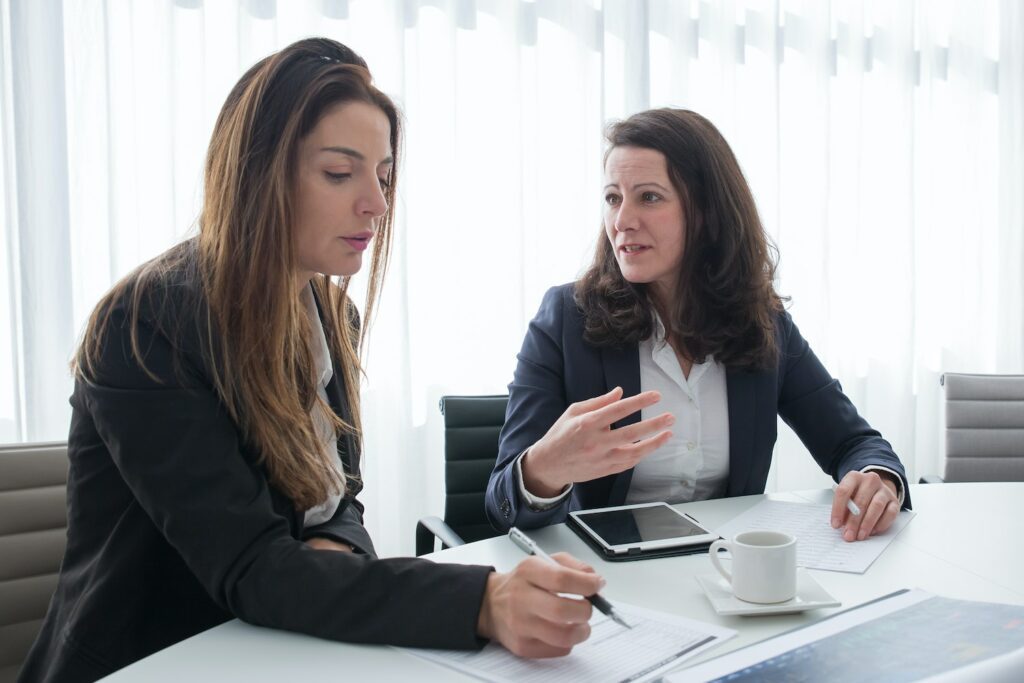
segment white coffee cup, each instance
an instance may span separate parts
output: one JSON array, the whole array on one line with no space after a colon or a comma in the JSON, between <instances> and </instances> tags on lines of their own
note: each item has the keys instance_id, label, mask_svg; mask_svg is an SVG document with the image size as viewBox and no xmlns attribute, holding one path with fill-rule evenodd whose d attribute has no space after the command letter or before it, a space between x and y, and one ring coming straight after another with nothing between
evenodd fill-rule
<instances>
[{"instance_id":1,"label":"white coffee cup","mask_svg":"<svg viewBox=\"0 0 1024 683\"><path fill-rule=\"evenodd\" d=\"M785 533L774 531L748 531L736 535L731 541L717 540L709 548L710 560L715 567L730 584L735 597L748 602L759 603L777 603L793 599L796 594L796 537ZM723 548L728 549L732 556L732 573L722 567L717 551Z\"/></svg>"}]
</instances>

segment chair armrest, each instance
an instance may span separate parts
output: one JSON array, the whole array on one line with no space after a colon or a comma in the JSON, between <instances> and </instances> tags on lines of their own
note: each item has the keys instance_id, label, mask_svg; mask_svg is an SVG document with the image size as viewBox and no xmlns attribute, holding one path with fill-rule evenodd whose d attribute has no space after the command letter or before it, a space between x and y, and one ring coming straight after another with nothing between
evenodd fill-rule
<instances>
[{"instance_id":1,"label":"chair armrest","mask_svg":"<svg viewBox=\"0 0 1024 683\"><path fill-rule=\"evenodd\" d=\"M937 475L925 475L919 478L919 484L929 484L944 483L943 479Z\"/></svg>"},{"instance_id":2,"label":"chair armrest","mask_svg":"<svg viewBox=\"0 0 1024 683\"><path fill-rule=\"evenodd\" d=\"M440 518L436 516L429 516L420 519L417 523L416 532L416 557L434 551L434 537L440 539L443 547L455 547L464 545L465 541Z\"/></svg>"}]
</instances>

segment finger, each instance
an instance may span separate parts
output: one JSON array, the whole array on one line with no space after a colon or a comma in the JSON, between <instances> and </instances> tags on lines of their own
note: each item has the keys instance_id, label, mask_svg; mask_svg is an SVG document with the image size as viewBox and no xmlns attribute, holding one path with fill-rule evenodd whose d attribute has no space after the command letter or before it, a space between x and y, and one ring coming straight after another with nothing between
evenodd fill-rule
<instances>
[{"instance_id":1,"label":"finger","mask_svg":"<svg viewBox=\"0 0 1024 683\"><path fill-rule=\"evenodd\" d=\"M881 534L889 529L899 514L899 507L896 501L891 500L887 503L883 513L873 532L875 534Z\"/></svg>"},{"instance_id":2,"label":"finger","mask_svg":"<svg viewBox=\"0 0 1024 683\"><path fill-rule=\"evenodd\" d=\"M658 416L644 420L638 423L619 428L610 432L613 442L617 445L629 444L668 428L676 421L673 414L667 412Z\"/></svg>"},{"instance_id":3,"label":"finger","mask_svg":"<svg viewBox=\"0 0 1024 683\"><path fill-rule=\"evenodd\" d=\"M559 552L552 555L553 560L554 559L560 564L569 568L591 573L595 573L595 569L590 565L565 552Z\"/></svg>"},{"instance_id":4,"label":"finger","mask_svg":"<svg viewBox=\"0 0 1024 683\"><path fill-rule=\"evenodd\" d=\"M542 619L537 619L530 622L526 628L527 638L535 640L557 649L570 649L574 646L586 640L590 635L590 626L588 622L576 623L555 623Z\"/></svg>"},{"instance_id":5,"label":"finger","mask_svg":"<svg viewBox=\"0 0 1024 683\"><path fill-rule=\"evenodd\" d=\"M558 593L567 593L571 591L557 591L538 586L528 579L526 584L519 588L516 599L523 620L524 628L531 629L535 622L540 620L559 625L588 623L592 615L593 608L590 602L584 599L564 596ZM537 633L529 632L529 637L540 637ZM549 644L556 642L548 640Z\"/></svg>"},{"instance_id":6,"label":"finger","mask_svg":"<svg viewBox=\"0 0 1024 683\"><path fill-rule=\"evenodd\" d=\"M862 540L870 534L872 527L868 527L866 532L862 531L868 520L867 516L873 502L878 496L882 496L882 501L886 500L885 495L880 491L882 487L877 477L871 478L870 474L865 474L858 480L859 485L851 500L860 511L859 515L850 513L846 519L844 534L844 540L849 541Z\"/></svg>"},{"instance_id":7,"label":"finger","mask_svg":"<svg viewBox=\"0 0 1024 683\"><path fill-rule=\"evenodd\" d=\"M658 391L647 391L628 398L622 399L591 412L589 418L597 424L608 426L632 414L657 403L662 398Z\"/></svg>"},{"instance_id":8,"label":"finger","mask_svg":"<svg viewBox=\"0 0 1024 683\"><path fill-rule=\"evenodd\" d=\"M518 656L526 658L548 658L566 656L571 650L571 648L560 648L552 646L539 640L529 638L525 638L517 641L506 646L509 650Z\"/></svg>"},{"instance_id":9,"label":"finger","mask_svg":"<svg viewBox=\"0 0 1024 683\"><path fill-rule=\"evenodd\" d=\"M593 612L593 607L591 603L584 599L551 594L544 592L542 597L534 603L535 607L534 611L537 616L555 624L584 624L589 622Z\"/></svg>"},{"instance_id":10,"label":"finger","mask_svg":"<svg viewBox=\"0 0 1024 683\"><path fill-rule=\"evenodd\" d=\"M613 453L614 457L612 463L615 472L622 471L631 467L651 453L666 444L673 434L671 431L665 431L651 437L623 446L618 447Z\"/></svg>"},{"instance_id":11,"label":"finger","mask_svg":"<svg viewBox=\"0 0 1024 683\"><path fill-rule=\"evenodd\" d=\"M889 501L889 499L880 493L874 496L867 508L863 510L863 518L857 536L858 540L864 540L874 533L877 524L885 510Z\"/></svg>"},{"instance_id":12,"label":"finger","mask_svg":"<svg viewBox=\"0 0 1024 683\"><path fill-rule=\"evenodd\" d=\"M610 391L602 395L571 404L566 412L574 415L578 415L590 412L598 409L615 402L620 399L623 391L621 387L615 387Z\"/></svg>"},{"instance_id":13,"label":"finger","mask_svg":"<svg viewBox=\"0 0 1024 683\"><path fill-rule=\"evenodd\" d=\"M847 521L847 516L849 511L847 507L847 503L851 498L856 488L855 478L850 475L860 474L850 471L834 489L833 501L831 515L831 523L833 528L841 528Z\"/></svg>"},{"instance_id":14,"label":"finger","mask_svg":"<svg viewBox=\"0 0 1024 683\"><path fill-rule=\"evenodd\" d=\"M553 565L542 561L537 564L531 564L529 581L534 585L551 593L561 593L587 596L596 594L605 582L599 575L582 571L559 565ZM529 558L522 563L526 563L533 558Z\"/></svg>"}]
</instances>

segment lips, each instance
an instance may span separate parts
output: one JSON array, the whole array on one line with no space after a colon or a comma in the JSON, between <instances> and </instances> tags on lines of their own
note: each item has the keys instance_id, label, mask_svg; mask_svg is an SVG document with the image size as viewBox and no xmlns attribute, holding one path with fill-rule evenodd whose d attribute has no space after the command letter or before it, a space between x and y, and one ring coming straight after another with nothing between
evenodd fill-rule
<instances>
[{"instance_id":1,"label":"lips","mask_svg":"<svg viewBox=\"0 0 1024 683\"><path fill-rule=\"evenodd\" d=\"M631 244L626 244L620 245L617 249L621 254L628 255L635 255L651 249L651 247L647 245L635 244L629 243Z\"/></svg>"},{"instance_id":2,"label":"lips","mask_svg":"<svg viewBox=\"0 0 1024 683\"><path fill-rule=\"evenodd\" d=\"M340 237L345 242L358 251L363 251L368 248L371 239L374 236L372 231L367 230L352 235Z\"/></svg>"}]
</instances>

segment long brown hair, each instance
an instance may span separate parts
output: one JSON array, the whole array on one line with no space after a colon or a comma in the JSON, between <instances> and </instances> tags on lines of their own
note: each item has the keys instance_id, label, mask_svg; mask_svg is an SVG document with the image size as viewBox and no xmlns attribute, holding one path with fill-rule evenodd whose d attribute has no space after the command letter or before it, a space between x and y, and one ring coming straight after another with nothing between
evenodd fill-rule
<instances>
[{"instance_id":1,"label":"long brown hair","mask_svg":"<svg viewBox=\"0 0 1024 683\"><path fill-rule=\"evenodd\" d=\"M685 244L676 282L673 308L662 312L667 336L679 346L680 353L697 362L703 362L709 354L728 367L766 367L776 360L775 321L784 300L773 288L776 252L763 227L750 189L729 144L711 122L692 111L666 108L641 112L608 127L606 135L610 151L617 147L634 147L655 150L664 155L670 178L684 205ZM585 317L585 340L597 346L625 346L650 337L654 331L653 302L648 285L627 282L621 272L603 226L593 262L575 287L575 298Z\"/></svg>"},{"instance_id":2,"label":"long brown hair","mask_svg":"<svg viewBox=\"0 0 1024 683\"><path fill-rule=\"evenodd\" d=\"M272 483L302 508L312 507L348 485L335 468L337 454L323 449L311 416L313 408L322 412L340 432L351 433L359 443L359 354L387 266L393 231L393 211L401 135L400 115L391 100L373 86L364 61L349 48L330 40L319 38L300 41L258 62L234 85L218 117L208 151L198 238L146 263L115 286L98 305L89 322L74 365L79 378L94 379L102 347L102 334L113 306L123 302L129 315L133 357L145 368L138 335L139 311L171 271L194 268L205 308L201 348L210 359L213 386L248 446L255 447ZM381 109L390 120L393 163L385 192L388 209L378 222L371 256L362 327L347 293L350 279L318 275L313 281L331 354L342 371L351 420L342 421L318 395L313 371L312 332L296 289L292 230L299 144L332 106L351 101L367 102Z\"/></svg>"}]
</instances>

